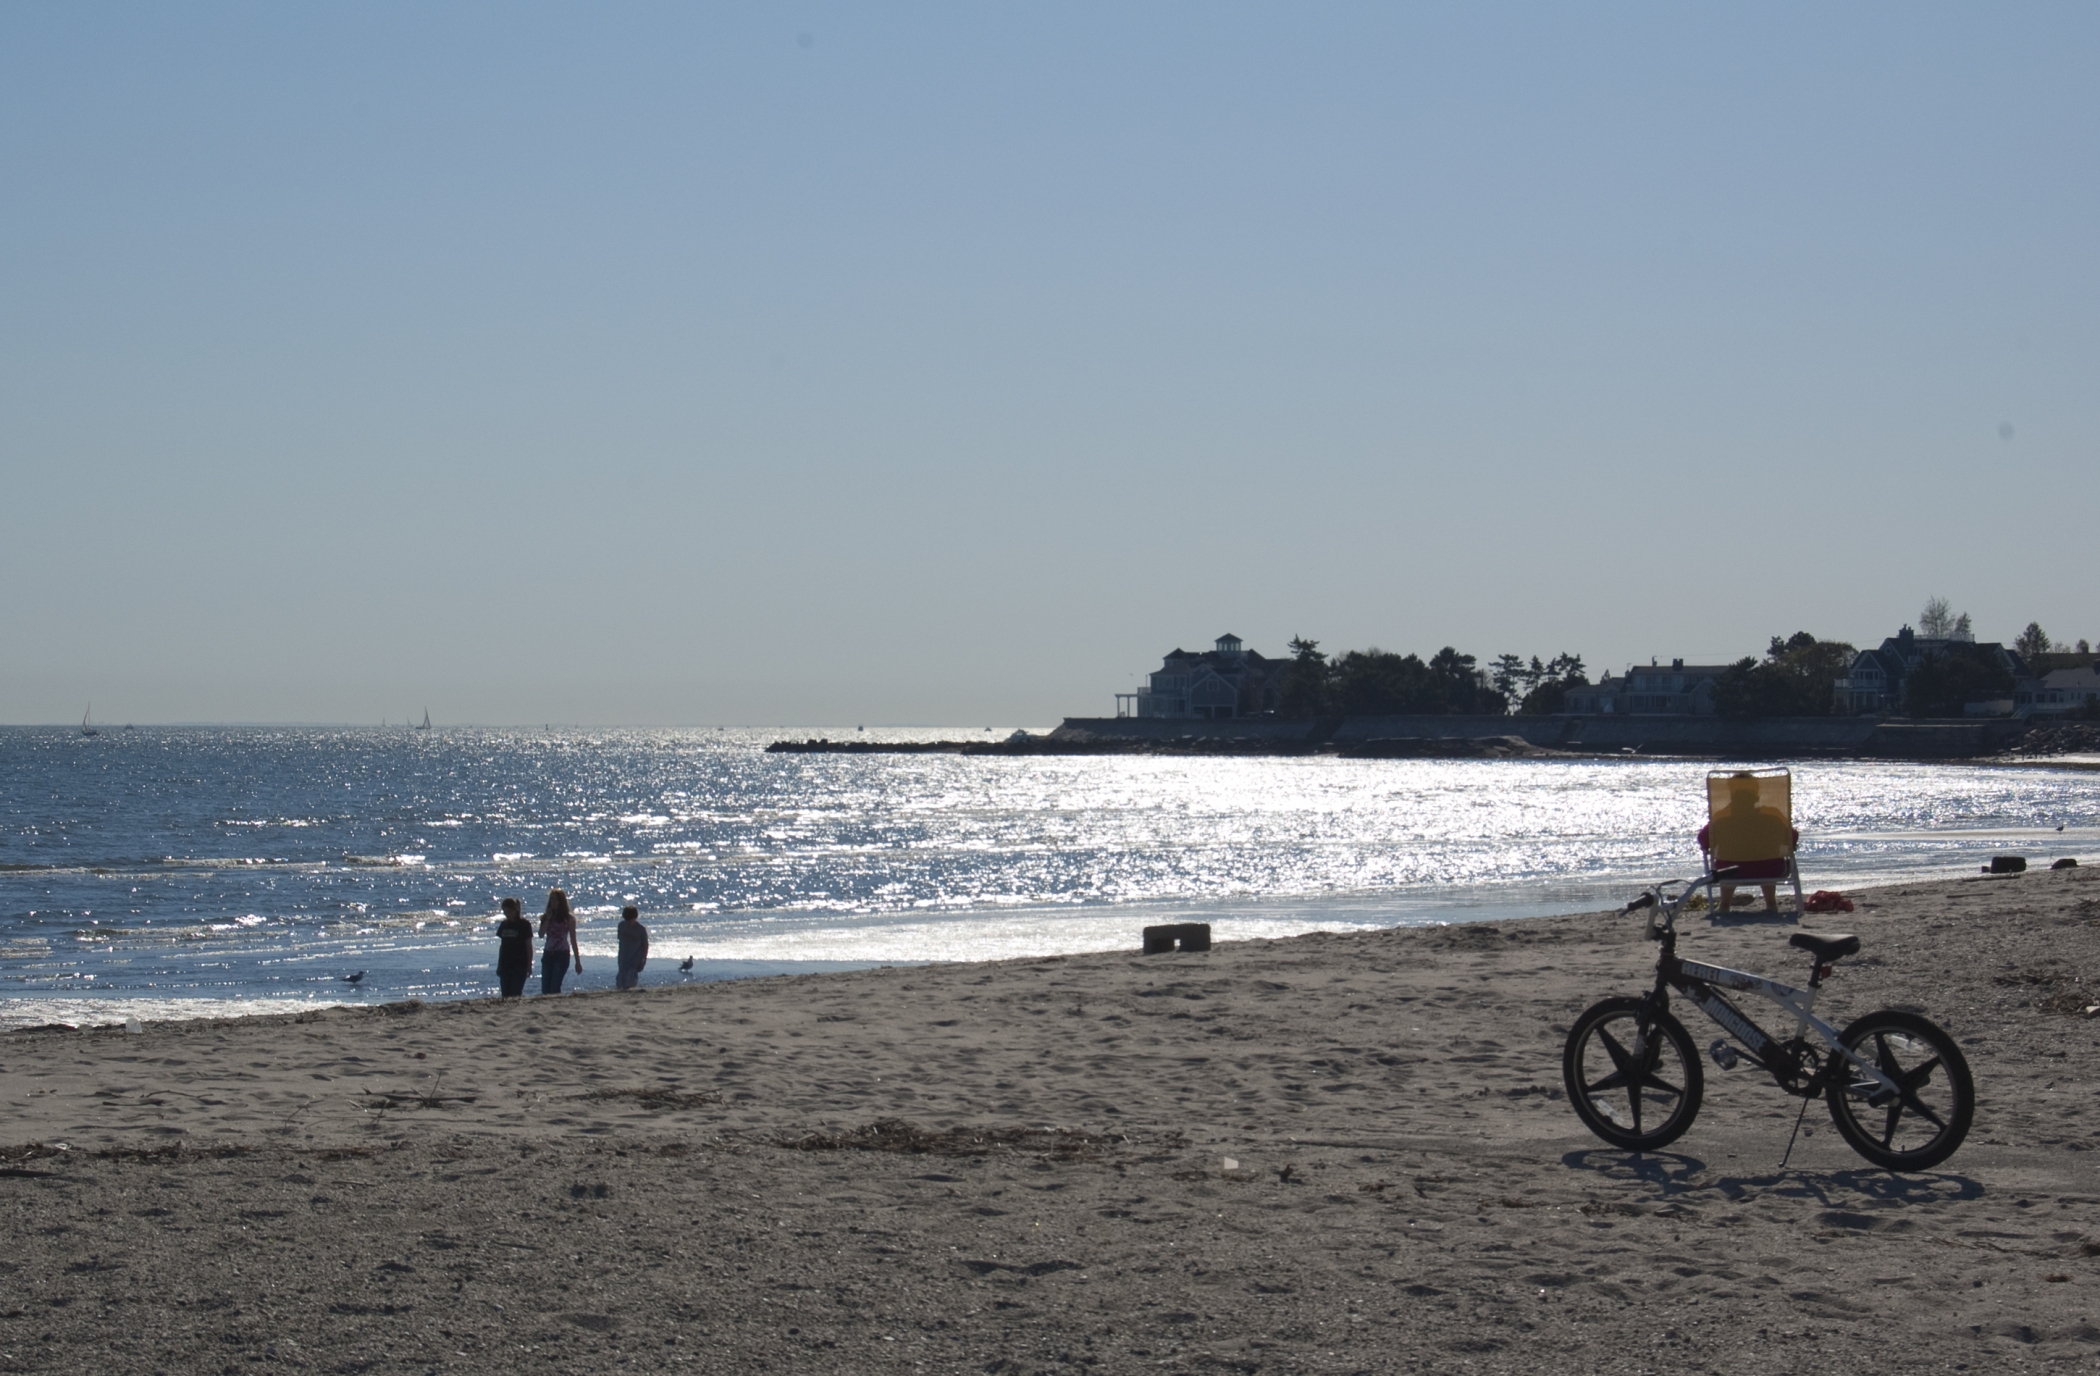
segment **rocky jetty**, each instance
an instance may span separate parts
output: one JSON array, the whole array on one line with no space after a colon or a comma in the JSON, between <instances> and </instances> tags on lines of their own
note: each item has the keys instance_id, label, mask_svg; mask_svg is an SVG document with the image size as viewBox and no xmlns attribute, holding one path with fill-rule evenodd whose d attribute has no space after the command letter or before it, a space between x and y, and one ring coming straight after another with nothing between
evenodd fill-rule
<instances>
[{"instance_id":1,"label":"rocky jetty","mask_svg":"<svg viewBox=\"0 0 2100 1376\"><path fill-rule=\"evenodd\" d=\"M1427 716L1380 718L1190 720L1070 718L1048 734L1017 731L1002 739L901 741L866 738L779 740L766 747L776 753L835 754L942 754L1008 756L1332 756L1357 759L1542 759L1639 755L1715 759L1762 757L1798 759L1979 760L2100 753L2100 721L2084 720L2029 724L2001 719L1908 721L1867 718L1570 717Z\"/></svg>"},{"instance_id":2,"label":"rocky jetty","mask_svg":"<svg viewBox=\"0 0 2100 1376\"><path fill-rule=\"evenodd\" d=\"M1005 739L988 741L952 740L901 742L815 738L774 741L765 748L770 753L811 754L946 754L992 756L1081 756L1126 755L1267 756L1335 753L1331 746L1269 739L1188 737L1160 739L1122 739L1053 733L1041 736L1018 731Z\"/></svg>"},{"instance_id":3,"label":"rocky jetty","mask_svg":"<svg viewBox=\"0 0 2100 1376\"><path fill-rule=\"evenodd\" d=\"M1533 744L1514 734L1474 737L1384 737L1340 744L1332 752L1344 758L1393 759L1447 759L1570 758L1574 753Z\"/></svg>"},{"instance_id":4,"label":"rocky jetty","mask_svg":"<svg viewBox=\"0 0 2100 1376\"><path fill-rule=\"evenodd\" d=\"M2009 756L2052 756L2074 754L2100 754L2100 720L2083 719L2035 723L2024 733L2007 744L2000 753Z\"/></svg>"}]
</instances>

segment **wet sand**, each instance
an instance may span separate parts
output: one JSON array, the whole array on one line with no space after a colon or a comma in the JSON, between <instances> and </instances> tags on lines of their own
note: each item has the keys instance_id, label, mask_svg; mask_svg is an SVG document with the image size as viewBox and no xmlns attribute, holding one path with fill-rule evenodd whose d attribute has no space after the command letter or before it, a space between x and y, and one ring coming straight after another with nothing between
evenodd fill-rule
<instances>
[{"instance_id":1,"label":"wet sand","mask_svg":"<svg viewBox=\"0 0 2100 1376\"><path fill-rule=\"evenodd\" d=\"M514 1002L486 1001L2 1037L7 1242L0 1370L108 1372L666 1370L835 1372L1970 1371L2091 1365L2100 1357L2100 1016L2100 871L2085 869L1864 891L1859 913L1812 924L1863 936L1818 1009L1836 1023L1887 1004L1923 1010L1961 1040L1980 1087L1976 1126L1963 1150L1934 1173L1895 1177L1854 1157L1814 1103L1789 1167L1778 1169L1798 1104L1751 1071L1709 1071L1702 1117L1669 1151L1636 1157L1587 1136L1560 1092L1560 1043L1583 1006L1644 987L1654 957L1635 919L1601 914L1220 945L1207 954L1101 955L792 977ZM1693 920L1684 954L1796 979L1785 927Z\"/></svg>"}]
</instances>

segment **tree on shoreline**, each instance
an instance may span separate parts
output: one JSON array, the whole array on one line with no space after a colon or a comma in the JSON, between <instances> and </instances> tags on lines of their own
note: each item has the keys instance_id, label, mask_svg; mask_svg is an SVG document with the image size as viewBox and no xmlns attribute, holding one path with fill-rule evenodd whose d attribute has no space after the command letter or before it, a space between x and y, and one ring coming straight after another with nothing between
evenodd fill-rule
<instances>
[{"instance_id":1,"label":"tree on shoreline","mask_svg":"<svg viewBox=\"0 0 2100 1376\"><path fill-rule=\"evenodd\" d=\"M1920 613L1918 631L1920 638L1935 640L1949 639L1963 641L1974 641L1971 617L1966 613L1955 613L1947 598L1935 596L1928 599Z\"/></svg>"},{"instance_id":2,"label":"tree on shoreline","mask_svg":"<svg viewBox=\"0 0 2100 1376\"><path fill-rule=\"evenodd\" d=\"M1328 709L1330 667L1325 654L1319 650L1317 641L1295 636L1288 644L1294 658L1286 673L1277 709L1279 715L1291 718L1309 718L1325 715Z\"/></svg>"},{"instance_id":3,"label":"tree on shoreline","mask_svg":"<svg viewBox=\"0 0 2100 1376\"><path fill-rule=\"evenodd\" d=\"M1913 718L1964 716L1966 703L2008 697L2014 687L2012 674L1991 655L1971 644L1955 643L1922 658L1911 671L1905 686L1905 711Z\"/></svg>"},{"instance_id":4,"label":"tree on shoreline","mask_svg":"<svg viewBox=\"0 0 2100 1376\"><path fill-rule=\"evenodd\" d=\"M1542 661L1534 654L1527 665L1519 655L1504 654L1497 657L1490 680L1493 687L1522 715L1550 715L1563 710L1566 692L1571 688L1588 685L1582 657L1562 652L1549 661Z\"/></svg>"},{"instance_id":5,"label":"tree on shoreline","mask_svg":"<svg viewBox=\"0 0 2100 1376\"><path fill-rule=\"evenodd\" d=\"M1771 637L1764 663L1748 656L1728 668L1714 684L1714 701L1717 712L1731 718L1832 715L1835 681L1846 674L1857 652L1850 643L1819 640L1803 630L1787 638Z\"/></svg>"},{"instance_id":6,"label":"tree on shoreline","mask_svg":"<svg viewBox=\"0 0 2100 1376\"><path fill-rule=\"evenodd\" d=\"M1522 715L1551 715L1564 711L1566 694L1570 689L1588 684L1582 656L1562 652L1543 664L1534 654L1526 671L1526 688L1515 710Z\"/></svg>"},{"instance_id":7,"label":"tree on shoreline","mask_svg":"<svg viewBox=\"0 0 2100 1376\"><path fill-rule=\"evenodd\" d=\"M1300 637L1289 643L1294 657L1286 676L1277 714L1298 719L1324 715L1505 714L1510 699L1495 687L1483 682L1475 658L1446 645L1427 661L1414 654L1402 655L1374 648L1347 652L1330 661L1314 641Z\"/></svg>"}]
</instances>

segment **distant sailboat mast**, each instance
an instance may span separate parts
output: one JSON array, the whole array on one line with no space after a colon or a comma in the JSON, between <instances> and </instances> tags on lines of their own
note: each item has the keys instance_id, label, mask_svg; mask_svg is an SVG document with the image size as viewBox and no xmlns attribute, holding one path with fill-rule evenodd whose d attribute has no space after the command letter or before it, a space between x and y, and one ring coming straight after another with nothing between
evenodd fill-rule
<instances>
[{"instance_id":1,"label":"distant sailboat mast","mask_svg":"<svg viewBox=\"0 0 2100 1376\"><path fill-rule=\"evenodd\" d=\"M429 731L432 727L431 720L426 706L422 722L415 729L421 731Z\"/></svg>"},{"instance_id":2,"label":"distant sailboat mast","mask_svg":"<svg viewBox=\"0 0 2100 1376\"><path fill-rule=\"evenodd\" d=\"M91 704L89 704L87 709L84 713L81 728L83 736L94 737L100 734L99 729L94 727L90 724Z\"/></svg>"}]
</instances>

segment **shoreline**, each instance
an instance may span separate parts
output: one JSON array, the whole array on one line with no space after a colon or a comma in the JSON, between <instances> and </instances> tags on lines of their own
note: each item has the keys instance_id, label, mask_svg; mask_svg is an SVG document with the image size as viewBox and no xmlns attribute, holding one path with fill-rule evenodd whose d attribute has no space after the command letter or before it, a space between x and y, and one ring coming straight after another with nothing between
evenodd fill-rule
<instances>
[{"instance_id":1,"label":"shoreline","mask_svg":"<svg viewBox=\"0 0 2100 1376\"><path fill-rule=\"evenodd\" d=\"M1555 917L1625 897L1662 873L1653 868L1644 875L1458 883L1422 890L1222 897L1203 901L1168 898L1084 905L1047 905L836 920L813 917L791 929L765 923L696 932L667 917L651 924L658 950L642 982L648 991L787 975L1115 955L1138 951L1144 926L1200 921L1213 927L1215 941L1286 940L1305 935L1420 930ZM322 1009L369 1009L403 1001L439 1007L495 997L492 936L475 941L451 938L397 952L393 967L368 952L339 953L335 965L372 968L378 979L349 994L334 977L301 991L246 996L193 992L155 993L112 986L106 993L63 987L0 994L0 1034L45 1027L85 1030L119 1025L128 1018L173 1022L285 1016ZM1833 870L1827 857L1815 858L1803 892L1826 888L1856 897L1920 883L1957 882L1971 876L1935 854L1909 872L1899 866L1852 874ZM608 929L585 930L588 977L570 976L567 997L609 988L614 952ZM2034 871L2047 870L2089 838L2082 834L2052 847L2001 838L1989 847L1995 853L2023 853ZM678 961L690 953L695 971L683 974ZM535 974L525 997L539 999ZM401 969L416 970L421 978L401 979Z\"/></svg>"},{"instance_id":2,"label":"shoreline","mask_svg":"<svg viewBox=\"0 0 2100 1376\"><path fill-rule=\"evenodd\" d=\"M1225 943L1202 955L1112 953L787 976L545 1000L468 1000L107 1031L12 1033L0 1085L11 1119L0 1174L14 1213L13 1311L0 1318L0 1371L197 1370L251 1357L320 1370L556 1371L576 1367L724 1371L1240 1370L1274 1372L1608 1369L1627 1361L1765 1372L1885 1369L1891 1333L1907 1336L1904 1370L1946 1371L2100 1356L2100 1193L2091 1189L2100 1116L2086 1069L2100 1050L2100 993L2100 875L2088 868L1865 890L1842 924L1865 942L1824 995L1834 1021L1889 1004L1918 1005L1962 1041L1979 1083L1978 1124L1959 1154L1931 1175L1890 1177L1849 1153L1815 1104L1787 1169L1776 1168L1799 1104L1746 1073L1708 1069L1706 1106L1685 1139L1646 1157L1613 1151L1583 1132L1559 1092L1559 1041L1582 1006L1641 988L1653 956L1635 918L1596 913ZM1686 954L1792 978L1785 925L1692 921Z\"/></svg>"},{"instance_id":3,"label":"shoreline","mask_svg":"<svg viewBox=\"0 0 2100 1376\"><path fill-rule=\"evenodd\" d=\"M895 740L817 737L775 739L763 747L767 753L798 755L1130 756L1279 758L1596 760L1621 759L1735 760L1754 757L1810 761L1863 761L2050 765L2063 755L2062 768L2093 767L2075 756L2100 752L2100 724L2084 721L2030 723L2010 720L1888 721L1865 718L1746 719L1646 717L1602 718L1562 717L1420 717L1198 720L1069 718L1046 735L1019 730L1002 739Z\"/></svg>"}]
</instances>

